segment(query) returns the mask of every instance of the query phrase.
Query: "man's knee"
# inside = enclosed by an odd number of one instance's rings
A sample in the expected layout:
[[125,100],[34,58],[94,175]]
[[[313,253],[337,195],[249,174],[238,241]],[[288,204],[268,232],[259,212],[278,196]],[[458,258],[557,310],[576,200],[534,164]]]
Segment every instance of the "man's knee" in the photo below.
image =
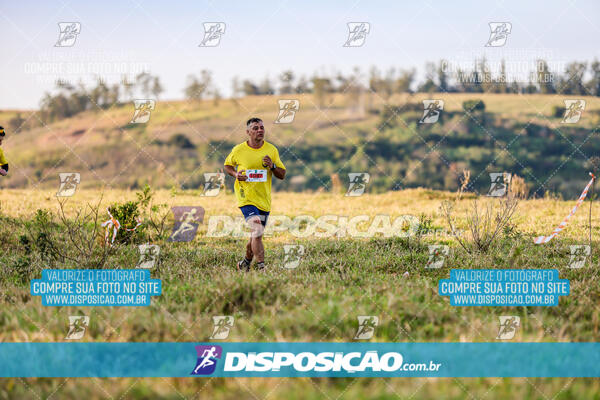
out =
[[261,222],[260,218],[257,216],[258,217],[253,217],[247,220],[251,231],[251,239],[257,238],[261,238],[264,232],[264,227]]

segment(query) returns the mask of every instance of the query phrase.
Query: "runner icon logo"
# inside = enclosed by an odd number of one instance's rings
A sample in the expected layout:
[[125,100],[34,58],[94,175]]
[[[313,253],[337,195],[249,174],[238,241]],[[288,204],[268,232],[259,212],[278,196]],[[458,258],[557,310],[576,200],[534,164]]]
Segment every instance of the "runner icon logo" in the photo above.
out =
[[490,189],[487,196],[494,197],[503,197],[506,193],[511,180],[511,174],[503,172],[504,173],[490,173],[491,184]]
[[155,266],[156,262],[158,259],[160,252],[160,247],[157,245],[146,244],[142,244],[138,246],[140,254],[140,257],[136,267],[139,268],[144,268],[149,269]]
[[69,330],[65,338],[65,339],[70,340],[79,340],[84,336],[86,329],[89,325],[89,316],[69,316]]
[[297,268],[301,260],[305,253],[304,245],[284,245],[284,254],[285,254],[283,267],[287,269],[293,269]]
[[441,268],[444,264],[445,259],[449,254],[449,246],[445,245],[429,245],[428,247],[429,253],[429,257],[425,268],[430,269],[434,269]]
[[591,254],[591,249],[589,245],[570,245],[570,259],[568,267],[571,268],[580,268],[584,267],[588,256]]
[[564,100],[565,106],[565,113],[561,123],[570,124],[577,123],[580,119],[584,110],[586,105],[586,101],[581,99],[574,100]]
[[501,47],[505,45],[509,34],[511,33],[512,28],[512,24],[509,22],[489,22],[490,32],[490,36],[488,41],[485,46],[488,47]]
[[75,44],[77,37],[81,31],[81,24],[78,22],[58,22],[60,33],[57,41],[54,47],[71,47]]
[[361,172],[357,173],[348,173],[349,179],[349,186],[345,196],[352,197],[361,196],[365,191],[368,183],[370,179],[370,174],[365,172]]
[[218,195],[222,187],[224,187],[225,177],[225,173],[204,173],[204,177],[205,181],[204,186],[203,196],[210,197],[214,197]]
[[59,173],[60,185],[58,190],[56,194],[57,197],[70,197],[74,195],[78,185],[81,182],[80,173]]
[[222,347],[217,345],[213,346],[199,345],[200,346],[195,346],[198,357],[196,366],[190,375],[209,375],[215,372],[218,360],[222,358]]
[[496,340],[509,340],[513,339],[515,335],[517,330],[520,326],[520,316],[499,316],[500,322],[499,330]]
[[284,124],[293,122],[296,113],[299,109],[299,100],[291,99],[287,100],[278,100],[279,106],[279,113],[274,123],[278,123]]
[[374,333],[375,328],[378,324],[378,316],[357,316],[358,322],[358,327],[357,332],[354,338],[356,340],[367,340],[372,338]]
[[222,340],[227,339],[228,335],[229,335],[230,331],[234,324],[234,316],[213,316],[214,329],[212,334],[210,337],[211,340]]
[[226,25],[224,22],[207,22],[203,23],[205,32],[204,37],[199,47],[215,47],[220,44],[221,36],[225,33]]
[[347,41],[344,43],[343,47],[361,47],[365,42],[367,34],[370,32],[370,23],[366,22],[350,22],[347,24],[349,32]]
[[427,100],[423,100],[424,109],[422,118],[419,121],[419,123],[428,124],[432,124],[437,122],[442,111],[444,107],[444,100],[439,100],[429,99]]
[[134,114],[130,123],[146,123],[149,121],[152,111],[155,110],[155,100],[149,99],[138,99],[134,101],[134,110],[135,108]]

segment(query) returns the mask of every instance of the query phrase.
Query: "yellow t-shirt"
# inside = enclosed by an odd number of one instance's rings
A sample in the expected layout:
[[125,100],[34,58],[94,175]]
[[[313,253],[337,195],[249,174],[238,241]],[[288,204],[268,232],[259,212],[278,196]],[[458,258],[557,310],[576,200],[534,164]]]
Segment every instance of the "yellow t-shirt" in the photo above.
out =
[[[280,158],[277,148],[265,140],[261,148],[255,149],[249,146],[246,142],[236,145],[226,159],[223,165],[229,165],[235,167],[237,171],[246,170],[247,175],[251,176],[252,182],[235,180],[234,188],[239,208],[246,205],[253,205],[263,211],[270,212],[271,206],[271,194],[272,172],[268,167],[264,167],[262,160],[267,154],[277,167],[286,169]],[[248,170],[260,170],[249,174]]]
[[0,166],[3,165],[8,164],[8,162],[5,157],[5,156],[1,148],[0,149]]

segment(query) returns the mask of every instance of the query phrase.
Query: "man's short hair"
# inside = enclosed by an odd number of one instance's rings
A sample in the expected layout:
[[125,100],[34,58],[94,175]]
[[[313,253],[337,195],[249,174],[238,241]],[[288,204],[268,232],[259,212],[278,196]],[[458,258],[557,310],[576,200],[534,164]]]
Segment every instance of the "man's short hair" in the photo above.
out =
[[255,117],[248,119],[247,123],[247,127],[249,127],[251,124],[259,122],[263,122],[262,119]]

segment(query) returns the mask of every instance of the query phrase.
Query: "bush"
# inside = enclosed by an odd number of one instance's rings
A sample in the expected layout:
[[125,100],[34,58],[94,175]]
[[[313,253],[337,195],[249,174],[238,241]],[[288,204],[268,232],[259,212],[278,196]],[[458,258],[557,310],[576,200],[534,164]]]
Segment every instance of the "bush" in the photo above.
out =
[[554,105],[551,110],[552,116],[553,117],[557,118],[561,118],[564,116],[565,112],[565,107],[563,106]]
[[196,147],[185,134],[179,133],[173,136],[169,139],[167,143],[170,145],[175,146],[182,149],[195,149]]
[[[134,238],[140,234],[144,226],[140,226],[135,230],[126,230],[129,229],[133,229],[137,225],[140,212],[138,208],[139,202],[129,201],[125,203],[116,203],[110,206],[109,210],[112,215],[120,224],[120,228],[118,231],[114,243],[129,244],[133,242]],[[112,227],[109,232],[109,240],[112,240],[113,231],[112,232]]]
[[479,99],[477,100],[468,100],[464,101],[462,105],[464,110],[467,112],[479,111],[483,112],[485,109],[485,105],[483,101]]

